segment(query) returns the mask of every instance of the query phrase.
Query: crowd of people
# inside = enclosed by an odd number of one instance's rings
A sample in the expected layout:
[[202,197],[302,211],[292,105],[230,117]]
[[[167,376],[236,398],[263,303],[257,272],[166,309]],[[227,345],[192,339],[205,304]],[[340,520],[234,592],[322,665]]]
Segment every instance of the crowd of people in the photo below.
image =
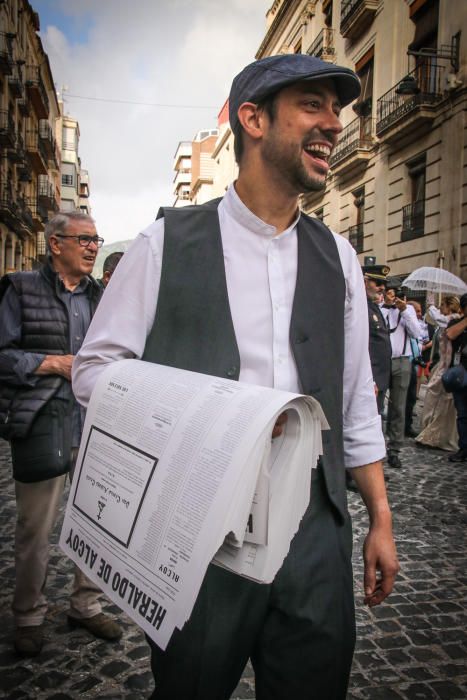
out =
[[[405,437],[415,438],[416,444],[451,451],[448,459],[452,462],[467,462],[467,420],[465,404],[467,387],[460,385],[451,390],[443,385],[443,376],[450,367],[457,366],[467,368],[467,337],[465,322],[467,311],[467,293],[460,297],[450,294],[442,296],[439,307],[429,303],[424,314],[420,301],[406,298],[411,291],[400,287],[400,279],[389,277],[389,266],[363,266],[368,305],[370,334],[369,347],[379,411],[386,425],[387,462],[390,467],[401,468],[400,451]],[[423,380],[426,384],[419,430],[413,428],[414,410]]]
[[[352,70],[303,54],[287,54],[254,61],[234,79],[229,98],[229,117],[240,174],[221,200],[195,207],[162,210],[160,218],[138,236],[128,252],[110,259],[98,284],[91,275],[102,240],[91,217],[80,212],[57,214],[46,226],[47,261],[40,270],[8,274],[0,282],[0,436],[10,441],[17,506],[13,611],[16,626],[13,643],[18,654],[37,656],[43,647],[49,541],[67,476],[73,477],[84,412],[96,380],[108,363],[129,357],[310,395],[319,399],[331,429],[323,434],[323,455],[313,469],[310,504],[274,582],[261,585],[210,564],[189,622],[174,634],[165,652],[150,641],[156,700],[179,698],[229,699],[249,657],[254,665],[257,700],[304,697],[307,687],[328,700],[345,699],[356,637],[351,564],[352,540],[346,493],[346,473],[350,474],[369,511],[369,527],[364,546],[364,602],[369,606],[379,605],[390,595],[399,569],[382,466],[386,450],[381,418],[386,414],[387,464],[398,469],[405,432],[409,386],[416,392],[423,353],[438,347],[439,360],[432,364],[419,442],[452,445],[453,429],[447,422],[456,408],[460,448],[451,459],[462,462],[467,456],[465,389],[442,395],[443,368],[456,364],[467,368],[467,297],[444,299],[439,311],[431,306],[423,322],[421,309],[388,282],[388,267],[360,268],[354,251],[346,240],[298,209],[299,195],[325,187],[331,153],[341,131],[340,111],[360,95],[360,81]],[[101,611],[96,585],[76,569],[67,620],[110,642],[122,636],[119,623]],[[281,416],[271,438],[286,429],[286,416]],[[333,323],[329,323],[329,298],[333,299]]]

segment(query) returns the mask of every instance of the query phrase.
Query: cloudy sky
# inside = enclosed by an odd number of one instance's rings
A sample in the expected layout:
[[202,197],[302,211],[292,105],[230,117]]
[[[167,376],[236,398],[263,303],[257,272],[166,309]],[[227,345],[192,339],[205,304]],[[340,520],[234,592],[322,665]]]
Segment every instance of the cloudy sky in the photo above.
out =
[[216,127],[218,114],[228,94],[232,78],[243,66],[252,61],[265,33],[266,13],[273,0],[230,0],[224,3],[217,0],[31,0],[34,9],[39,13],[43,45],[48,54],[57,90],[65,99],[65,112],[78,119],[80,126],[80,153],[83,166],[90,172],[92,212],[100,233],[107,243],[132,238],[153,220],[159,206],[173,203],[173,157],[179,141],[192,139],[199,129]]

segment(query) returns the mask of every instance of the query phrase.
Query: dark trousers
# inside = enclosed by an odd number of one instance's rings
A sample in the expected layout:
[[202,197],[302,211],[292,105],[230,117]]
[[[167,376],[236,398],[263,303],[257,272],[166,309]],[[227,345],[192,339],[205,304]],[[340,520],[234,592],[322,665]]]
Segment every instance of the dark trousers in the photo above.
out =
[[255,673],[257,700],[345,700],[355,640],[355,628],[351,560],[351,528],[349,519],[343,525],[330,503],[325,490],[322,474],[314,472],[310,505],[283,565],[272,584],[257,584],[211,564],[208,570],[190,619],[181,631],[176,630],[165,652],[149,640],[152,651],[151,664],[156,684],[152,700],[228,700],[238,683],[247,660],[251,658]]
[[457,426],[459,437],[459,449],[467,450],[467,389],[461,389],[463,390],[453,392],[453,398],[457,415]]
[[415,407],[417,399],[417,367],[412,361],[411,366],[411,371],[410,380],[407,393],[405,416],[405,430],[406,432],[412,428],[414,407]]

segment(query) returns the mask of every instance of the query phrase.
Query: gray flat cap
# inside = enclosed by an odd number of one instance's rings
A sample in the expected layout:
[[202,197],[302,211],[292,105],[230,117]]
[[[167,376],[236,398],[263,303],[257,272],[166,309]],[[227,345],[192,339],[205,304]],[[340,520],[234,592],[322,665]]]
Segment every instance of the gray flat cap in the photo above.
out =
[[361,88],[360,81],[355,72],[348,68],[324,61],[316,57],[303,54],[287,54],[285,55],[273,56],[258,60],[248,65],[234,78],[229,97],[229,119],[232,131],[236,130],[239,125],[237,114],[239,106],[245,102],[257,102],[285,87],[297,82],[313,80],[333,79],[340,102],[344,106],[350,103],[359,96]]

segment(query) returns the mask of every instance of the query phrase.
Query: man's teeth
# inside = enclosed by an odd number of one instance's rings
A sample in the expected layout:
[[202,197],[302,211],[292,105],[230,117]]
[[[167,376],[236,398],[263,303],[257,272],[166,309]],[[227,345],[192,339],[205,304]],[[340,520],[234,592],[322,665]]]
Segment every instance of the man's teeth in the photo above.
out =
[[329,146],[322,144],[308,144],[305,148],[306,151],[312,155],[326,160],[331,154],[331,150]]

